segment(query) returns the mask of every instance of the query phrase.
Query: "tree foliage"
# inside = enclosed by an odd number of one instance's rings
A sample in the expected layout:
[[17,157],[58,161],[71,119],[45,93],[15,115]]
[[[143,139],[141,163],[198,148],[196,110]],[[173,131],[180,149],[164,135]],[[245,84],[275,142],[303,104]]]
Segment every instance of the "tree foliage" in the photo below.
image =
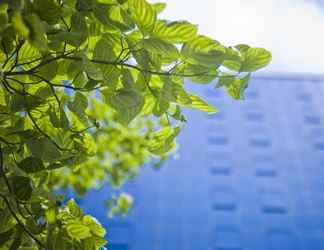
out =
[[[250,73],[267,65],[271,59],[271,53],[261,48],[253,48],[246,45],[227,47],[208,37],[199,34],[197,26],[185,21],[170,21],[159,19],[158,14],[166,8],[164,3],[151,4],[144,0],[0,0],[0,208],[0,249],[98,249],[106,244],[105,235],[106,231],[96,219],[84,213],[73,199],[69,200],[62,194],[62,189],[73,190],[79,195],[84,195],[89,188],[99,187],[107,183],[113,187],[119,187],[126,181],[135,177],[140,167],[147,162],[158,164],[175,149],[175,140],[187,118],[181,113],[183,108],[195,108],[213,114],[218,110],[193,93],[189,93],[185,88],[185,79],[202,85],[217,81],[217,87],[224,87],[233,99],[242,99],[250,77]],[[112,213],[127,213],[133,200],[129,195],[116,191],[117,196],[111,195],[108,205]]]

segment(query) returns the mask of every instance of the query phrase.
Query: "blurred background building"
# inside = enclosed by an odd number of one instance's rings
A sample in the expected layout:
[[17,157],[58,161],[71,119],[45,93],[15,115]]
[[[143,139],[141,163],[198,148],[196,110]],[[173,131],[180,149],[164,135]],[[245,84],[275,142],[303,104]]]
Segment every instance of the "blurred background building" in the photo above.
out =
[[100,197],[105,198],[108,190],[94,191],[84,200],[83,207],[98,218],[108,228],[109,250],[275,250],[324,250],[324,111],[323,107],[324,85],[324,77],[315,75],[270,75],[256,76],[247,91],[245,101],[233,101],[221,90],[201,88],[188,84],[220,109],[220,113],[211,116],[195,111],[189,111],[189,121],[179,139],[180,149],[178,156],[168,161],[161,169],[157,170],[148,166],[144,167],[137,181],[128,185],[125,190],[134,195],[136,204],[129,217],[123,218],[107,219],[106,210],[101,206]]

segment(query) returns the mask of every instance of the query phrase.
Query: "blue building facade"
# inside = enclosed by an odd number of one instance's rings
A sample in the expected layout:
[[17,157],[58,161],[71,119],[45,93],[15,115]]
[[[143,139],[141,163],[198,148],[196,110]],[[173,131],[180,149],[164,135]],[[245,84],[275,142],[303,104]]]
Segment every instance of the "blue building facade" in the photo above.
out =
[[136,182],[128,184],[125,189],[135,197],[135,206],[128,217],[108,219],[101,203],[106,197],[109,188],[91,192],[82,204],[83,208],[95,216],[108,228],[109,250],[324,250],[324,77],[314,76],[269,75],[254,77],[246,93],[246,100],[239,102],[231,100],[222,90],[187,84],[221,110],[217,115],[212,116],[196,111],[188,111],[189,121],[179,139],[180,148],[177,157],[173,157],[159,170],[144,166]]

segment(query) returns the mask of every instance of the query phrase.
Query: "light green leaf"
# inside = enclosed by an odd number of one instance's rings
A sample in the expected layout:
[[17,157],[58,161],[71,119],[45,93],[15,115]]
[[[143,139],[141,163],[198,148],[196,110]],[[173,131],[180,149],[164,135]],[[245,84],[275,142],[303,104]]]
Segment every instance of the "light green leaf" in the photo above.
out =
[[154,154],[159,155],[163,155],[169,152],[174,146],[174,139],[178,134],[180,132],[180,128],[178,127],[173,128],[173,127],[168,126],[168,127],[163,128],[155,133],[153,139],[150,141],[149,146],[149,151]]
[[69,79],[73,80],[80,72],[84,70],[84,64],[81,62],[77,61],[73,61],[68,65],[67,70],[67,75]]
[[84,87],[88,81],[88,78],[85,72],[79,72],[73,80],[72,83],[75,87]]
[[80,240],[85,239],[89,237],[91,237],[91,233],[89,228],[76,220],[72,221],[74,222],[68,224],[66,227],[67,232],[69,236],[73,239]]
[[124,125],[128,124],[140,113],[144,103],[144,101],[143,97],[140,92],[130,89],[121,89],[116,92],[109,95],[108,97],[108,101],[111,106],[117,111],[117,120]]
[[235,49],[230,47],[231,48],[226,48],[226,55],[223,64],[226,68],[231,69],[229,70],[239,71],[242,65],[243,58],[242,57],[239,52]]
[[28,38],[30,32],[24,21],[22,16],[20,12],[16,12],[12,17],[12,22],[13,26],[19,35],[20,35],[25,38]]
[[52,224],[56,222],[57,216],[56,210],[54,208],[50,208],[45,211],[45,215],[47,223],[48,223]]
[[180,21],[176,22],[166,23],[162,21],[158,21],[155,26],[153,33],[153,35],[171,43],[181,43],[189,41],[195,38],[197,33],[197,26],[185,21]]
[[50,108],[48,112],[49,112],[49,117],[52,124],[55,128],[59,128],[68,129],[69,127],[69,121],[66,115],[64,110],[61,107],[59,110],[58,115],[54,108]]
[[250,78],[250,74],[249,74],[242,78],[231,76],[226,76],[220,77],[220,79],[218,85],[220,86],[224,86],[227,92],[232,98],[237,100],[245,98],[244,97],[244,92],[248,85]]
[[111,23],[123,31],[127,31],[133,29],[135,25],[132,21],[128,13],[122,7],[117,5],[114,5],[110,8],[109,13],[109,17],[111,21]]
[[162,12],[163,12],[166,7],[166,4],[164,3],[156,3],[152,4],[152,5],[156,12],[158,14]]
[[218,72],[216,68],[212,68],[206,67],[199,65],[192,64],[188,64],[185,68],[184,73],[186,75],[193,75],[193,77],[190,77],[191,80],[196,83],[207,84],[214,80],[218,75]]
[[75,201],[74,199],[70,199],[67,203],[67,205],[66,206],[71,214],[72,215],[75,217],[80,218],[83,216],[83,213],[81,209]]
[[130,8],[132,12],[132,16],[139,27],[144,31],[149,32],[153,30],[156,19],[156,14],[155,10],[152,5],[151,5],[145,0],[129,0],[128,3]]
[[78,117],[83,124],[87,126],[88,124],[88,120],[85,114],[85,111],[88,106],[88,99],[86,96],[79,92],[78,91],[75,95],[73,102],[69,102],[68,104],[68,108]]
[[[41,53],[34,47],[27,43],[24,43],[20,50],[19,51],[19,55],[20,61],[21,63],[28,62],[30,61],[41,57]],[[29,65],[25,65],[23,66],[27,69],[29,68],[28,66],[36,66],[35,62],[34,64]]]
[[29,42],[36,48],[40,51],[46,51],[48,50],[47,41],[45,34],[45,29],[42,22],[39,17],[35,14],[30,14],[26,16],[25,15],[24,20],[29,29],[29,35],[28,33]]
[[108,64],[110,62],[116,61],[117,57],[113,49],[111,42],[107,39],[104,38],[100,40],[96,44],[93,55],[93,59],[99,61],[108,62],[107,64],[96,64],[98,65],[95,66],[100,68],[102,73],[104,76],[108,76],[114,69],[114,67],[113,66]]
[[198,96],[194,95],[190,95],[191,103],[192,104],[186,105],[186,106],[203,111],[203,112],[207,112],[209,114],[213,114],[219,111],[216,108],[209,104]]
[[244,54],[243,52],[244,60],[240,69],[241,72],[252,72],[262,68],[269,64],[272,58],[271,53],[268,51],[262,48],[249,48]]
[[128,213],[132,206],[134,201],[132,197],[129,195],[125,193],[123,193],[118,197],[117,204],[118,209],[121,214],[126,215]]
[[157,38],[149,38],[143,40],[143,44],[144,48],[148,50],[149,52],[160,55],[163,57],[165,57],[176,60],[179,56],[179,54],[177,48],[172,44],[164,41]]
[[43,62],[45,62],[49,60],[53,60],[49,63],[47,63],[39,69],[39,74],[45,78],[45,79],[50,80],[52,79],[57,75],[58,65],[57,61],[55,59],[54,61],[52,56],[49,56],[48,58],[47,56]]
[[218,42],[207,37],[203,36],[198,36],[187,42],[183,45],[181,51],[187,61],[192,64],[198,64],[203,65],[209,67],[213,67],[221,65],[225,57],[226,49]]
[[106,30],[109,30],[114,31],[118,30],[112,23],[109,17],[109,13],[111,6],[110,4],[96,4],[93,10],[94,15],[97,19],[99,21],[105,26]]
[[102,38],[97,43],[94,50],[93,59],[98,60],[109,61],[107,62],[112,61],[116,59],[116,56],[113,51],[112,45],[108,39]]
[[85,225],[90,228],[91,233],[96,236],[101,237],[103,238],[106,234],[106,231],[102,226],[96,219],[89,215],[85,215],[82,219],[84,225]]

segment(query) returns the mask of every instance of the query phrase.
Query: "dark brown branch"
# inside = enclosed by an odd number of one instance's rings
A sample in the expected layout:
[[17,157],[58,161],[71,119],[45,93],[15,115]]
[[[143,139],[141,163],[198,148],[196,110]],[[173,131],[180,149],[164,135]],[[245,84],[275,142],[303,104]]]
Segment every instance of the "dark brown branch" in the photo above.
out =
[[[56,84],[49,81],[45,78],[37,74],[32,73],[31,75],[32,75],[40,79],[50,85],[54,87],[58,87],[71,89],[75,91],[88,91],[86,92],[90,91],[100,89],[100,87],[98,87],[91,89],[76,87],[74,87],[69,85],[63,84]],[[8,78],[11,79],[13,78]]]
[[[211,75],[206,73],[209,73],[207,72],[202,72],[195,74],[187,74],[173,73],[165,71],[156,71],[147,69],[143,69],[135,65],[123,62],[124,61],[113,62],[115,61],[108,61],[95,59],[91,59],[88,61],[98,64],[110,65],[121,66],[134,69],[140,72],[143,72],[155,75],[171,76],[188,77],[202,76],[202,75],[206,76],[210,76],[217,77],[217,75],[213,74]],[[34,74],[37,69],[56,60],[62,59],[78,61],[82,61],[84,59],[83,58],[76,56],[68,56],[68,54],[72,54],[72,52],[65,55],[61,55],[56,57],[54,57],[46,61],[44,61],[38,65],[26,71],[14,72],[4,72],[4,76],[23,75],[27,75]]]
[[15,53],[15,57],[14,59],[15,61],[11,68],[9,69],[9,73],[10,72],[17,67],[19,58],[19,52],[24,43],[24,41],[22,41],[18,43],[16,47]]

